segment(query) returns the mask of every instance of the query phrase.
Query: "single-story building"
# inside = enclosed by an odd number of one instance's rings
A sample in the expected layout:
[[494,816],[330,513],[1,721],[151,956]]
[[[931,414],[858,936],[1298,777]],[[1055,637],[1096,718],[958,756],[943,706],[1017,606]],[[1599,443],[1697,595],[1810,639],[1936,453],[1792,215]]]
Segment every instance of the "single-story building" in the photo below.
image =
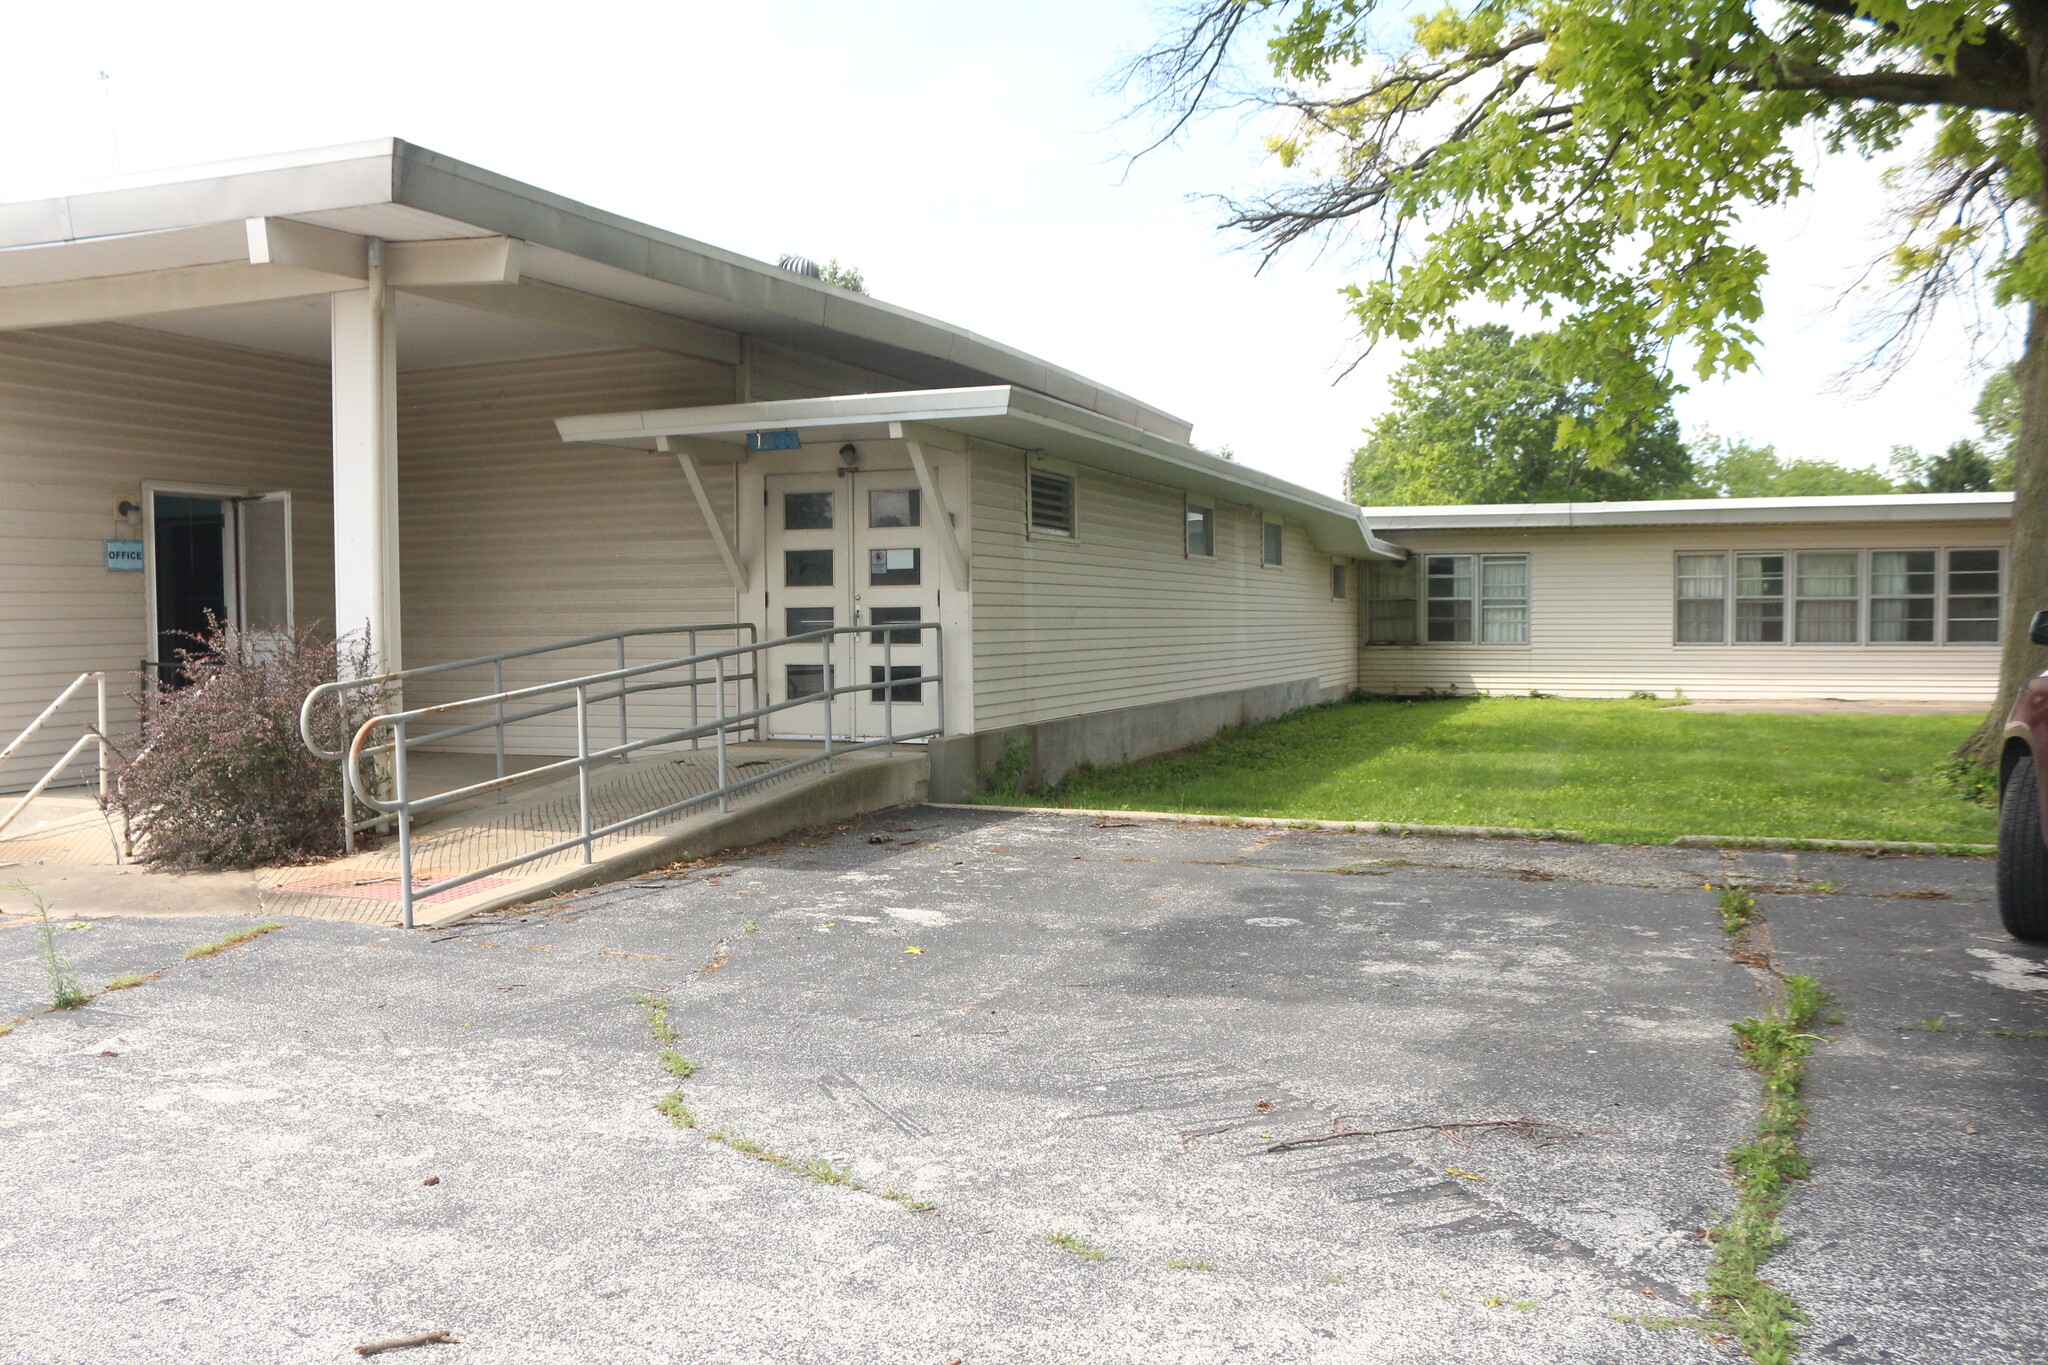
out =
[[[1402,555],[1373,537],[1356,507],[1195,449],[1188,423],[1072,372],[933,318],[580,204],[395,139],[105,181],[0,204],[0,744],[14,737],[79,673],[131,679],[213,617],[256,631],[320,622],[367,635],[380,667],[419,666],[638,627],[741,622],[763,641],[813,629],[923,620],[943,628],[843,636],[835,668],[891,685],[844,696],[834,727],[860,737],[939,727],[954,790],[1028,734],[1037,776],[1188,743],[1217,728],[1341,695],[1358,684],[1357,563]],[[825,681],[823,665],[794,648],[761,670],[766,701],[807,697]],[[0,786],[25,788],[62,750],[75,728],[41,733],[16,755]],[[572,718],[561,714],[521,738],[532,753],[575,753]],[[505,686],[560,679],[564,658],[505,663]],[[769,717],[770,734],[816,734],[823,709],[807,705]],[[429,678],[406,687],[408,705],[476,692]],[[633,662],[677,653],[675,636],[631,640]],[[676,720],[657,698],[632,723],[659,735]]]
[[1832,698],[1990,705],[1997,691],[2012,494],[1987,493],[1365,508],[1375,533],[1411,552],[1411,558],[1370,564],[1360,629],[1360,685],[1383,693],[1450,690],[1622,697],[1639,690],[1702,699]]

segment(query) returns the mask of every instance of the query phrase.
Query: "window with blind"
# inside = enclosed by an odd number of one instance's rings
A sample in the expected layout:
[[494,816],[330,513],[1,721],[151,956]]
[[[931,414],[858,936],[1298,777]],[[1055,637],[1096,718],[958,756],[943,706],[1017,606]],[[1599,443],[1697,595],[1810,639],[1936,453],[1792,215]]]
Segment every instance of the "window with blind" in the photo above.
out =
[[1527,644],[1528,640],[1529,575],[1527,555],[1430,555],[1425,557],[1425,639],[1433,643]]
[[1029,474],[1029,527],[1033,536],[1073,537],[1075,525],[1075,481],[1069,476],[1034,470]]
[[1370,561],[1362,566],[1363,585],[1366,596],[1366,643],[1370,645],[1406,645],[1416,643],[1418,636],[1417,560],[1411,559],[1403,562]]
[[1680,644],[1876,644],[1997,643],[2002,603],[2003,551],[1996,548],[1894,549],[1676,554],[1675,558],[1674,641]]

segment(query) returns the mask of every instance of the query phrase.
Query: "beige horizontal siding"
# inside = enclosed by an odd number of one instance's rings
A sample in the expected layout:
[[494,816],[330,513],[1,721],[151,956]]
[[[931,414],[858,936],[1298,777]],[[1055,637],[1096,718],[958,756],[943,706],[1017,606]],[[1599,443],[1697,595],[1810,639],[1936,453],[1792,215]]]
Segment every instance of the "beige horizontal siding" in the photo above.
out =
[[1026,457],[978,446],[974,456],[973,525],[975,725],[986,729],[1312,677],[1328,690],[1353,685],[1355,603],[1330,599],[1329,556],[1314,551],[1300,526],[1284,526],[1283,567],[1261,567],[1257,513],[1227,504],[1218,507],[1215,557],[1184,556],[1182,492],[1085,469],[1076,472],[1076,536],[1071,542],[1026,537]]
[[[559,416],[725,402],[732,396],[730,369],[651,351],[591,354],[404,374],[400,386],[401,582],[406,663],[417,666],[626,628],[736,619],[736,596],[674,457],[561,441],[553,423]],[[607,647],[506,666],[505,685],[515,687],[617,666],[616,654]],[[514,730],[515,752],[573,753],[574,719],[567,713]],[[416,706],[488,691],[488,669],[415,683],[406,700]],[[686,723],[687,699],[676,695],[633,702],[636,735]],[[731,466],[705,466],[706,483],[731,524],[734,483]],[[627,656],[635,664],[684,653],[682,641],[636,641]],[[617,741],[616,709],[604,706],[592,718],[597,743]],[[489,735],[478,735],[455,747],[488,748]]]
[[1421,553],[1527,553],[1530,557],[1530,643],[1526,646],[1361,646],[1361,685],[1394,692],[1447,687],[1505,692],[1543,691],[1582,696],[1624,696],[1637,689],[1708,699],[1832,698],[1989,704],[1995,695],[1999,650],[1989,645],[1679,645],[1674,643],[1675,555],[1681,552],[1855,549],[1934,549],[2008,544],[2006,522],[1896,522],[1753,527],[1550,528],[1524,531],[1401,531],[1387,536]]
[[[0,744],[14,737],[62,687],[81,672],[103,669],[117,676],[114,725],[125,730],[135,719],[127,700],[137,663],[153,646],[147,635],[146,573],[106,571],[102,541],[141,538],[141,529],[115,517],[119,501],[141,501],[144,481],[293,492],[295,609],[302,624],[332,615],[329,444],[326,366],[134,328],[105,324],[0,334]],[[31,743],[0,772],[0,790],[23,788],[63,751],[91,712],[85,701],[67,711],[64,726]]]

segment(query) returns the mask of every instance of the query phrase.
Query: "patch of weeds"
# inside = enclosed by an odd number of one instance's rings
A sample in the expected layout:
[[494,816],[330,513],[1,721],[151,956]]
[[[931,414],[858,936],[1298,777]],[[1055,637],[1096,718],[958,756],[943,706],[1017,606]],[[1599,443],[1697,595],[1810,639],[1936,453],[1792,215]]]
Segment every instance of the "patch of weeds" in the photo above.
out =
[[743,933],[750,934],[758,932],[758,926],[756,922],[752,920],[744,921],[742,928]]
[[1994,768],[1965,757],[1950,757],[1936,766],[1934,776],[1961,800],[1976,805],[1996,807],[1999,795],[1998,773]]
[[1611,1320],[1621,1324],[1635,1326],[1651,1332],[1663,1332],[1682,1329],[1704,1331],[1716,1329],[1718,1325],[1701,1319],[1645,1314],[1617,1314],[1609,1314]]
[[284,922],[270,921],[230,932],[217,940],[188,947],[183,954],[185,960],[194,960],[218,955],[241,945],[288,926]]
[[1824,990],[1810,976],[1783,977],[1783,999],[1767,1007],[1762,1016],[1731,1024],[1738,1053],[1762,1079],[1763,1106],[1751,1140],[1733,1149],[1725,1158],[1737,1192],[1737,1208],[1706,1232],[1714,1257],[1707,1274],[1707,1301],[1717,1322],[1736,1337],[1749,1357],[1761,1365],[1786,1365],[1798,1350],[1798,1326],[1808,1321],[1790,1295],[1760,1274],[1785,1238],[1778,1221],[1792,1184],[1808,1177],[1812,1165],[1798,1144],[1809,1110],[1800,1095],[1813,1045],[1823,1039],[1809,1031],[1829,1000]]
[[1829,878],[1810,882],[1808,889],[1814,893],[1825,894],[1837,894],[1840,890],[1839,884]]
[[988,770],[984,779],[982,794],[983,798],[1000,803],[1006,799],[1020,800],[1029,795],[1028,778],[1032,757],[1030,741],[1025,735],[1010,735],[1005,741],[1002,755]]
[[1098,1262],[1106,1260],[1109,1256],[1105,1251],[1091,1244],[1077,1234],[1063,1229],[1056,1229],[1045,1233],[1043,1239],[1055,1246],[1085,1261]]
[[1214,1266],[1210,1261],[1202,1260],[1176,1258],[1166,1261],[1166,1268],[1179,1270],[1205,1272],[1215,1270]]
[[103,989],[103,994],[137,987],[155,978],[160,973],[127,974],[111,979]]
[[1996,1037],[2020,1039],[2037,1039],[2048,1038],[2048,1028],[2034,1028],[2032,1029],[1997,1029],[1988,1031],[1990,1036]]
[[1719,910],[1724,931],[1732,935],[1740,934],[1746,931],[1758,908],[1758,904],[1754,896],[1743,887],[1727,886],[1720,890],[1718,898]]
[[1347,1282],[1342,1276],[1332,1273],[1324,1276],[1321,1282],[1326,1285],[1342,1285]]
[[[775,1151],[766,1144],[726,1128],[705,1128],[679,1085],[655,1102],[655,1108],[677,1127],[693,1131],[736,1152],[779,1167],[818,1183],[872,1194],[917,1214],[935,1210],[936,1203],[886,1186],[878,1191],[854,1175],[850,1168],[836,1165],[826,1158],[797,1158]],[[661,1045],[659,1064],[680,1083],[696,1073],[701,1067],[676,1050],[679,1034],[670,1021],[668,1000],[651,990],[633,998],[643,1007],[650,1033]]]
[[1923,1017],[1918,1023],[1898,1026],[1901,1031],[1922,1031],[1926,1032],[1970,1034],[1976,1032],[1975,1028],[1967,1023],[1951,1019],[1944,1015],[1929,1015]]
[[67,957],[57,948],[47,904],[41,894],[18,879],[10,886],[31,899],[38,918],[37,930],[42,964],[50,993],[52,1010],[68,1010],[82,1006],[93,998],[81,985],[75,969]]
[[1489,1293],[1480,1298],[1481,1306],[1492,1309],[1497,1308],[1508,1308],[1518,1311],[1532,1311],[1540,1307],[1540,1301],[1532,1298],[1513,1298],[1507,1295],[1498,1293]]

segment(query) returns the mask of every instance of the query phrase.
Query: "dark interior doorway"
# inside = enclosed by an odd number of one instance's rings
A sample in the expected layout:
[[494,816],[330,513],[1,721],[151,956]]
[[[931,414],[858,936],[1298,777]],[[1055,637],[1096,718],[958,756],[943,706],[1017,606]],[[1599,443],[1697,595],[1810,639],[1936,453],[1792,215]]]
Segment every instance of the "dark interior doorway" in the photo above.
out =
[[161,684],[174,687],[181,683],[176,664],[180,651],[195,651],[196,639],[209,629],[209,619],[231,624],[228,565],[231,547],[227,498],[158,492],[154,496],[154,572],[157,670]]

